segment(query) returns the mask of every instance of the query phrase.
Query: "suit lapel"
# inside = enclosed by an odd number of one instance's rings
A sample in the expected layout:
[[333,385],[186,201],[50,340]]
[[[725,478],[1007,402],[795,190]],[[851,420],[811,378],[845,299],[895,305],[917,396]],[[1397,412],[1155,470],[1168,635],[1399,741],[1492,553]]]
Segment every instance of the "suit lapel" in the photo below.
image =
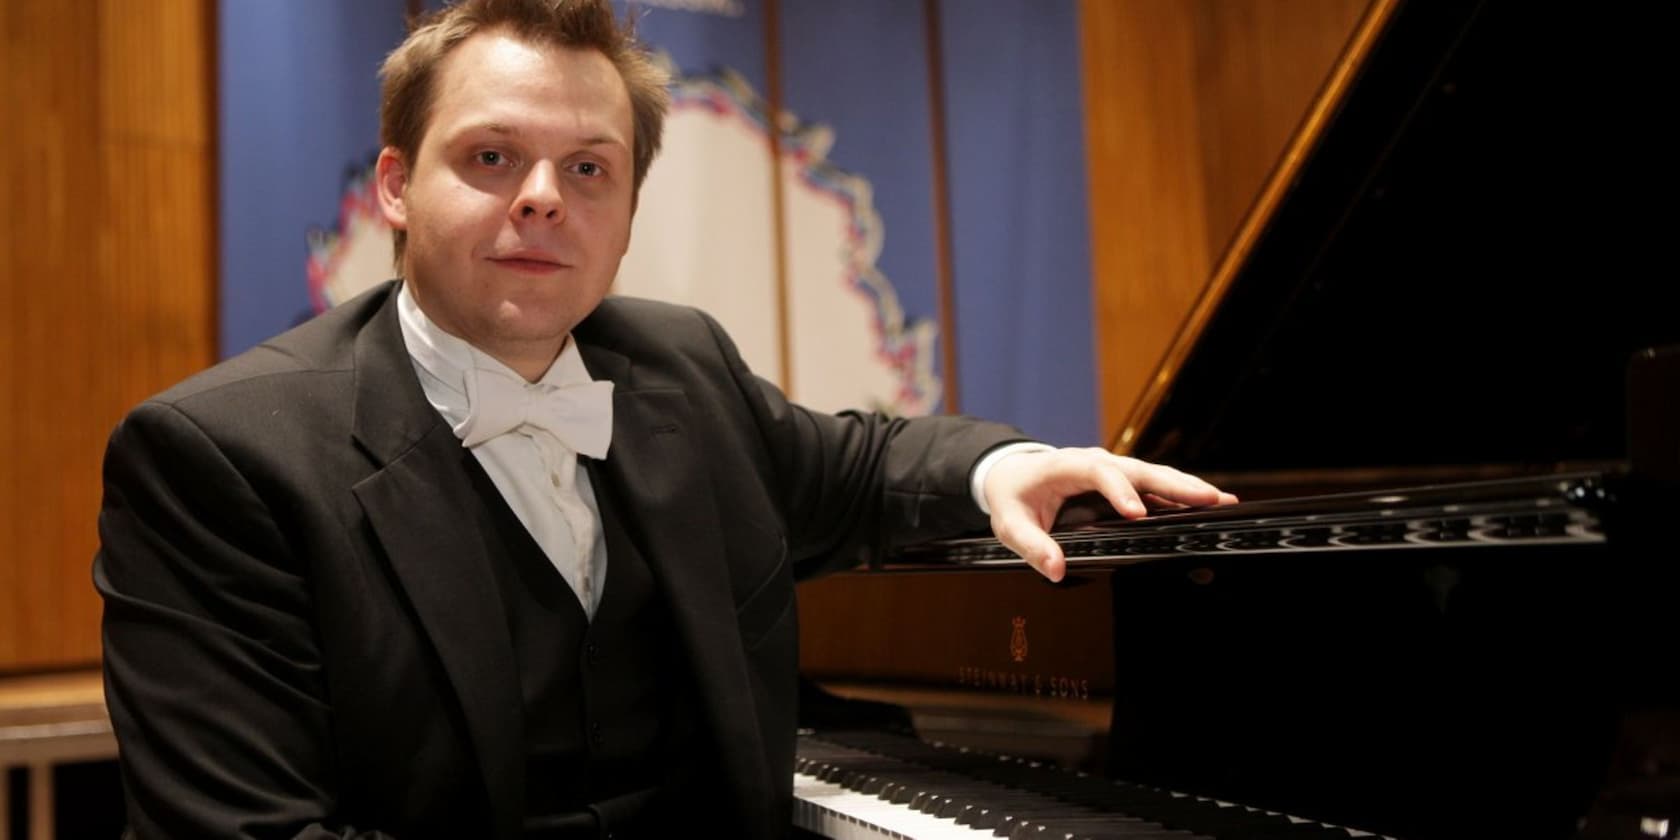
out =
[[614,506],[666,593],[674,621],[693,667],[708,730],[714,734],[729,778],[741,781],[732,788],[742,796],[736,807],[756,823],[765,811],[764,791],[769,791],[762,739],[750,710],[740,701],[753,695],[730,588],[730,576],[710,474],[690,434],[691,408],[684,390],[666,385],[639,386],[631,363],[621,354],[584,340],[579,347],[591,376],[615,381],[612,444],[598,471],[617,491],[624,503]]
[[[470,456],[425,398],[403,344],[392,285],[385,305],[357,337],[354,437],[379,467],[353,489],[440,659],[460,702],[488,791],[497,836],[518,834],[525,781],[523,716],[513,646],[485,544],[472,529],[459,527],[462,513],[476,503],[461,458]],[[683,389],[662,383],[640,384],[628,358],[584,337],[578,344],[591,376],[615,382],[613,442],[599,470],[624,501],[615,507],[665,590],[701,696],[704,720],[715,739],[741,815],[754,824],[766,824],[770,792],[780,787],[767,777],[764,746],[752,712],[740,701],[753,695],[735,612],[719,516],[706,464],[690,436],[692,410]]]
[[353,490],[457,693],[487,789],[497,836],[514,836],[519,830],[525,781],[523,717],[513,646],[485,544],[476,530],[463,526],[463,516],[477,504],[462,459],[470,456],[423,395],[400,335],[393,288],[385,306],[357,337],[354,437],[380,467]]

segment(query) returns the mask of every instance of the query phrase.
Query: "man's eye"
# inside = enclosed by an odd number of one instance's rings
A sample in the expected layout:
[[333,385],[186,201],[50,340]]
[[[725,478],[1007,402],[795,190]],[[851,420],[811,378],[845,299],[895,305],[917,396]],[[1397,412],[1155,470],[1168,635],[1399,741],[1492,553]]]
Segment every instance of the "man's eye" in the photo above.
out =
[[604,170],[599,164],[593,162],[585,161],[575,165],[574,169],[579,174],[588,177],[595,177],[603,174]]
[[489,150],[477,152],[477,158],[480,163],[491,166],[500,166],[505,162],[505,158],[500,152]]

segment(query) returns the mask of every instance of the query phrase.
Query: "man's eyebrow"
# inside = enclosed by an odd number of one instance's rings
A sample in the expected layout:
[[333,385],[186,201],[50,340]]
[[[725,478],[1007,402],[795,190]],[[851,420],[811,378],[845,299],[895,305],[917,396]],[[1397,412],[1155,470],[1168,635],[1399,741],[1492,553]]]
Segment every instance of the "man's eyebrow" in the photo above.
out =
[[[487,132],[516,138],[524,133],[517,126],[494,122],[488,122],[469,126],[460,133],[466,135],[481,132]],[[613,136],[603,134],[586,137],[581,140],[581,144],[587,146],[607,145],[628,146],[623,141]]]
[[482,122],[474,123],[463,126],[456,132],[456,136],[467,136],[484,133],[491,133],[511,137],[516,137],[524,134],[518,127],[504,123],[494,122]]

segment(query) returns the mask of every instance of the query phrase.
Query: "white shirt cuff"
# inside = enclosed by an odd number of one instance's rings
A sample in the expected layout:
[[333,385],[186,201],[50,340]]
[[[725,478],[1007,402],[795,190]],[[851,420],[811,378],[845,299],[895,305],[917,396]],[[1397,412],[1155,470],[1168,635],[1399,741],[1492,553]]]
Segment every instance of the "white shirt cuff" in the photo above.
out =
[[985,481],[992,467],[1003,458],[1018,454],[1050,451],[1056,448],[1047,444],[1035,442],[1018,442],[998,446],[987,452],[975,465],[971,474],[971,495],[982,513],[989,515],[991,512],[984,496]]

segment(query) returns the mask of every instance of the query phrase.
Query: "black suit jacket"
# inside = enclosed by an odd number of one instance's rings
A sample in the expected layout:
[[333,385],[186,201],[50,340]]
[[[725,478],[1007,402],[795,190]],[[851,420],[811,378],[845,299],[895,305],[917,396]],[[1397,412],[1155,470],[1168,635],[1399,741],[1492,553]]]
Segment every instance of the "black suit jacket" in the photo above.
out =
[[[390,283],[139,405],[116,429],[108,446],[95,583],[103,596],[106,693],[119,741],[132,828],[142,836],[516,835],[522,817],[525,743],[513,652],[483,537],[461,518],[473,503],[464,458],[471,457],[423,395],[402,341]],[[739,837],[785,834],[789,818],[797,658],[794,579],[855,562],[892,544],[984,526],[967,489],[968,470],[984,450],[1020,436],[1009,428],[954,418],[905,420],[805,411],[749,373],[719,326],[694,309],[614,297],[573,331],[591,375],[616,382],[613,444],[599,471],[619,492],[621,512],[668,594],[725,794],[714,806]]]

